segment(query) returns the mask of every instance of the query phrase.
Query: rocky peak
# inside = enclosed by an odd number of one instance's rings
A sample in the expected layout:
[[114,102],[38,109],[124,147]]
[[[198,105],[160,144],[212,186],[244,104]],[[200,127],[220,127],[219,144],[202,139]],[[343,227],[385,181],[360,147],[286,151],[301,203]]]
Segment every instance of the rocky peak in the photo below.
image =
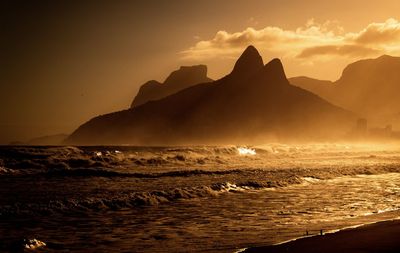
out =
[[231,75],[240,76],[249,76],[257,71],[263,67],[263,61],[258,51],[255,47],[250,45],[245,50],[236,62],[232,72],[231,71]]

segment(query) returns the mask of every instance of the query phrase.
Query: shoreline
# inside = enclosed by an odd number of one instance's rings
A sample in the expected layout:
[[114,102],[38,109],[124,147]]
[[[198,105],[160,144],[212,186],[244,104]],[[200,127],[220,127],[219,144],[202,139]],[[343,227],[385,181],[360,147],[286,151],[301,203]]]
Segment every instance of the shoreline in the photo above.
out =
[[250,248],[245,249],[236,252],[261,253],[259,252],[268,253],[295,252],[301,253],[304,252],[327,252],[325,253],[348,252],[400,252],[400,242],[399,238],[400,232],[400,219],[389,220],[354,226],[345,228],[338,231],[328,231],[322,235],[306,236],[286,241],[273,245]]

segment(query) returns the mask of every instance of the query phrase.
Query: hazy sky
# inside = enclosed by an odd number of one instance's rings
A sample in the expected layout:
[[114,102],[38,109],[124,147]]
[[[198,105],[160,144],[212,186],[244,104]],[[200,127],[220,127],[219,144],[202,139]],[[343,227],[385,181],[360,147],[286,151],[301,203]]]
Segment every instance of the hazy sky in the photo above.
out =
[[281,58],[288,76],[304,75],[324,79],[336,79],[345,65],[358,59],[375,57],[384,54],[400,55],[400,1],[346,1],[284,1],[221,0],[189,1],[179,0],[107,1],[13,1],[0,2],[0,68],[0,144],[15,140],[24,140],[44,134],[69,133],[82,123],[97,115],[128,108],[140,85],[149,79],[164,80],[168,73],[182,65],[205,64],[209,65],[209,77],[218,78],[230,71],[235,59],[248,44],[254,44],[260,51],[266,62],[275,57]]

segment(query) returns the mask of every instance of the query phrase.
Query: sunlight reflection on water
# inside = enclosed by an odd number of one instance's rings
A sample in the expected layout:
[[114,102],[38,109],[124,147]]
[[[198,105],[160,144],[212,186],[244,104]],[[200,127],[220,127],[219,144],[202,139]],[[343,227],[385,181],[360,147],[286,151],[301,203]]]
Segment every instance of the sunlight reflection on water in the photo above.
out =
[[[206,251],[231,252],[237,248],[275,243],[304,235],[305,231],[330,230],[399,216],[400,202],[400,160],[398,151],[374,149],[344,145],[287,145],[275,144],[260,148],[234,147],[182,147],[154,148],[118,147],[118,153],[114,147],[98,147],[78,148],[72,147],[40,149],[36,148],[16,150],[12,154],[19,159],[8,158],[0,152],[4,176],[0,176],[0,235],[8,241],[20,238],[36,238],[49,246],[45,250],[57,252],[50,245],[55,245],[63,250],[108,252],[112,251],[159,252]],[[244,148],[246,155],[239,155],[240,148]],[[7,149],[4,153],[8,155],[11,151]]]

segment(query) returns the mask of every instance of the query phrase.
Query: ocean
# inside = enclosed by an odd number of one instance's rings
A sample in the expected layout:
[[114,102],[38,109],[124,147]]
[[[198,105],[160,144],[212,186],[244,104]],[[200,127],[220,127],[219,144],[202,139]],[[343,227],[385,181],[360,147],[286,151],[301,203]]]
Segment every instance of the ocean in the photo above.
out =
[[400,217],[400,147],[384,145],[318,143],[314,144],[281,144],[273,143],[251,147],[242,146],[204,147],[134,147],[130,146],[58,147],[0,146],[0,251],[5,252],[229,252],[237,252],[244,248],[273,244],[308,235],[324,233],[351,226]]

